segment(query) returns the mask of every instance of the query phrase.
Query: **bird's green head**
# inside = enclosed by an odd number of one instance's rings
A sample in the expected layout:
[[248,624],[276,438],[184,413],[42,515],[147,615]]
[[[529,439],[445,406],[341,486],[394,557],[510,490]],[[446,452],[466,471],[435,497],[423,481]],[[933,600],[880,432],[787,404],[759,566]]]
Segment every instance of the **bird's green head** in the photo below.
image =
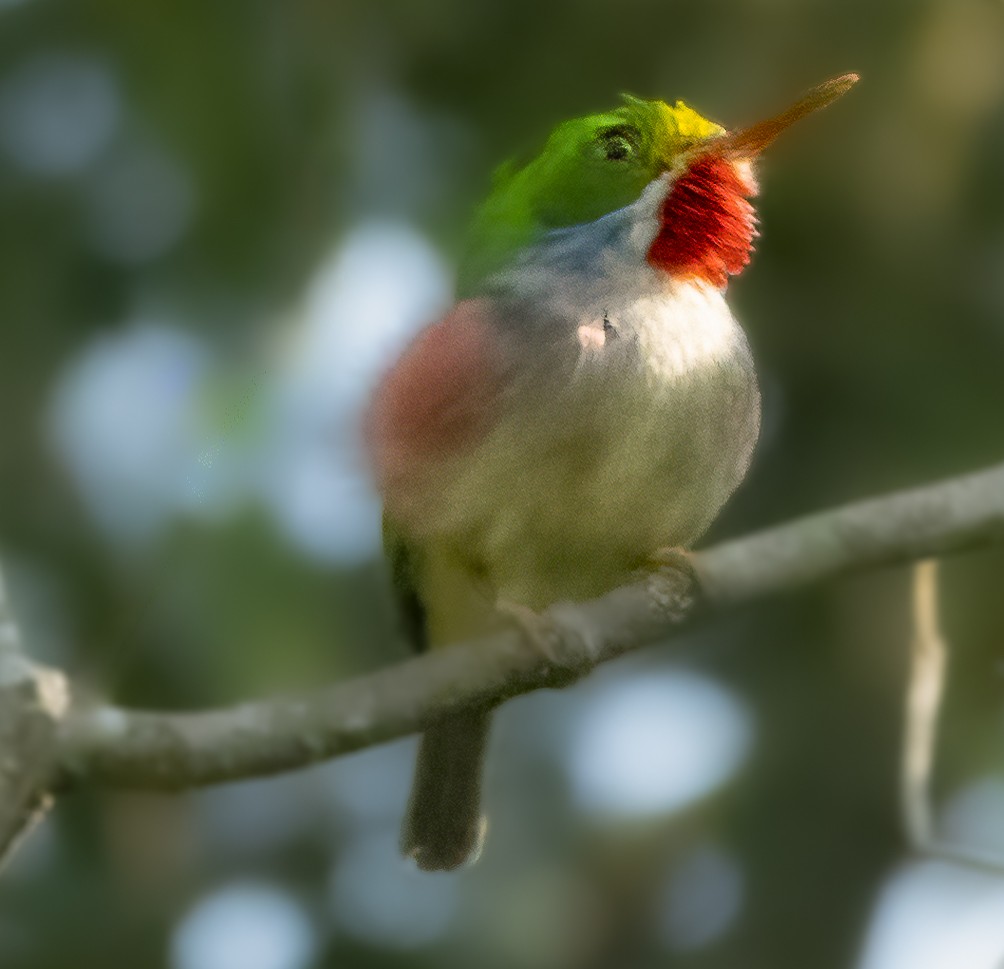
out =
[[589,222],[636,201],[647,185],[666,173],[678,176],[695,160],[713,151],[734,161],[749,160],[791,122],[843,94],[858,79],[852,74],[820,85],[781,115],[732,134],[680,101],[673,104],[624,95],[622,105],[616,109],[563,122],[550,134],[539,153],[527,162],[506,162],[496,171],[491,192],[475,216],[466,258],[461,270],[460,295],[469,295],[490,275],[506,266],[518,253],[550,230]]

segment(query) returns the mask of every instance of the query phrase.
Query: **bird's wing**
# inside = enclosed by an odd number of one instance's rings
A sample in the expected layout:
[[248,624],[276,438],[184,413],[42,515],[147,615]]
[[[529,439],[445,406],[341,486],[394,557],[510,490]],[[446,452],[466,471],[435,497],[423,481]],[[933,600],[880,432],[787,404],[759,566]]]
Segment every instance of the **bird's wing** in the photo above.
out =
[[[385,504],[384,539],[405,634],[417,650],[452,641],[470,630],[465,603],[472,579],[463,568],[437,569],[437,530],[436,518],[449,514],[448,502],[438,498],[465,455],[482,440],[498,416],[499,395],[508,382],[506,343],[486,301],[469,300],[459,303],[444,319],[423,331],[377,388],[366,424],[369,449]],[[423,737],[401,842],[402,850],[424,869],[454,869],[477,855],[486,825],[480,811],[481,767],[488,735],[490,710],[465,710],[433,725]]]
[[482,439],[498,416],[499,398],[511,375],[509,345],[487,300],[460,301],[446,317],[422,331],[378,386],[366,420],[367,445],[384,503],[384,542],[405,634],[418,651],[428,646],[426,610],[418,590],[426,544],[422,537],[435,533],[438,497],[450,464]]
[[378,386],[366,421],[367,444],[387,515],[405,532],[426,532],[436,524],[426,520],[448,464],[480,442],[498,417],[499,397],[512,374],[510,347],[487,300],[473,299],[459,302],[446,317],[422,331]]
[[385,515],[383,522],[383,538],[385,553],[391,572],[392,588],[402,631],[408,643],[415,652],[423,652],[429,648],[429,639],[426,621],[426,610],[418,591],[416,572],[417,568],[417,553],[395,527],[393,522]]

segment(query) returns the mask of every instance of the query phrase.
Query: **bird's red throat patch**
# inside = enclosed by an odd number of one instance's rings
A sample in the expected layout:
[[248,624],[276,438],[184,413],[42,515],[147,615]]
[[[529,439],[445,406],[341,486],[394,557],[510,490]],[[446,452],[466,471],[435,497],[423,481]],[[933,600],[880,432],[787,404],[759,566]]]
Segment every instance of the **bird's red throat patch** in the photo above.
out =
[[719,287],[725,287],[729,276],[739,274],[749,262],[757,233],[755,211],[749,199],[756,194],[757,186],[751,175],[741,172],[732,161],[721,157],[707,156],[698,159],[674,182],[660,210],[660,228],[648,251],[648,263],[679,278],[697,278]]

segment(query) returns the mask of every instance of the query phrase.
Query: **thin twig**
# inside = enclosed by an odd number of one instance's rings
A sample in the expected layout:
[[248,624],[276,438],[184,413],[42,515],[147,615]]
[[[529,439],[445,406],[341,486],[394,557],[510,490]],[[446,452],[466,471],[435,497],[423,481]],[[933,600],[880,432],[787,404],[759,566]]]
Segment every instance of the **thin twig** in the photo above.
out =
[[926,851],[934,843],[930,785],[935,753],[938,720],[943,694],[946,663],[946,647],[940,631],[938,617],[938,566],[935,560],[925,560],[915,564],[913,576],[913,632],[911,646],[911,663],[908,680],[904,742],[902,751],[901,800],[904,827],[909,841],[917,850]]
[[939,580],[938,564],[933,560],[924,560],[914,565],[913,586],[913,629],[901,769],[901,805],[904,829],[909,843],[918,853],[997,874],[1004,874],[1004,856],[969,845],[945,840],[939,837],[935,821],[931,784],[936,755],[939,717],[943,701],[947,663],[947,645],[940,627],[938,602]]

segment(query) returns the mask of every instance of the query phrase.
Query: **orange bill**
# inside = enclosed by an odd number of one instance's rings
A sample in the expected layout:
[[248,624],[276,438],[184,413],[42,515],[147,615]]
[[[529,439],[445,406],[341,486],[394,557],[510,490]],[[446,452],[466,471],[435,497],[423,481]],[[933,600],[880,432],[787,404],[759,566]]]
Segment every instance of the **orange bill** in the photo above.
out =
[[707,147],[716,154],[737,159],[749,159],[756,156],[770,145],[785,130],[799,120],[827,106],[848,92],[859,81],[859,76],[852,72],[826,81],[813,88],[782,113],[744,128],[726,134]]

